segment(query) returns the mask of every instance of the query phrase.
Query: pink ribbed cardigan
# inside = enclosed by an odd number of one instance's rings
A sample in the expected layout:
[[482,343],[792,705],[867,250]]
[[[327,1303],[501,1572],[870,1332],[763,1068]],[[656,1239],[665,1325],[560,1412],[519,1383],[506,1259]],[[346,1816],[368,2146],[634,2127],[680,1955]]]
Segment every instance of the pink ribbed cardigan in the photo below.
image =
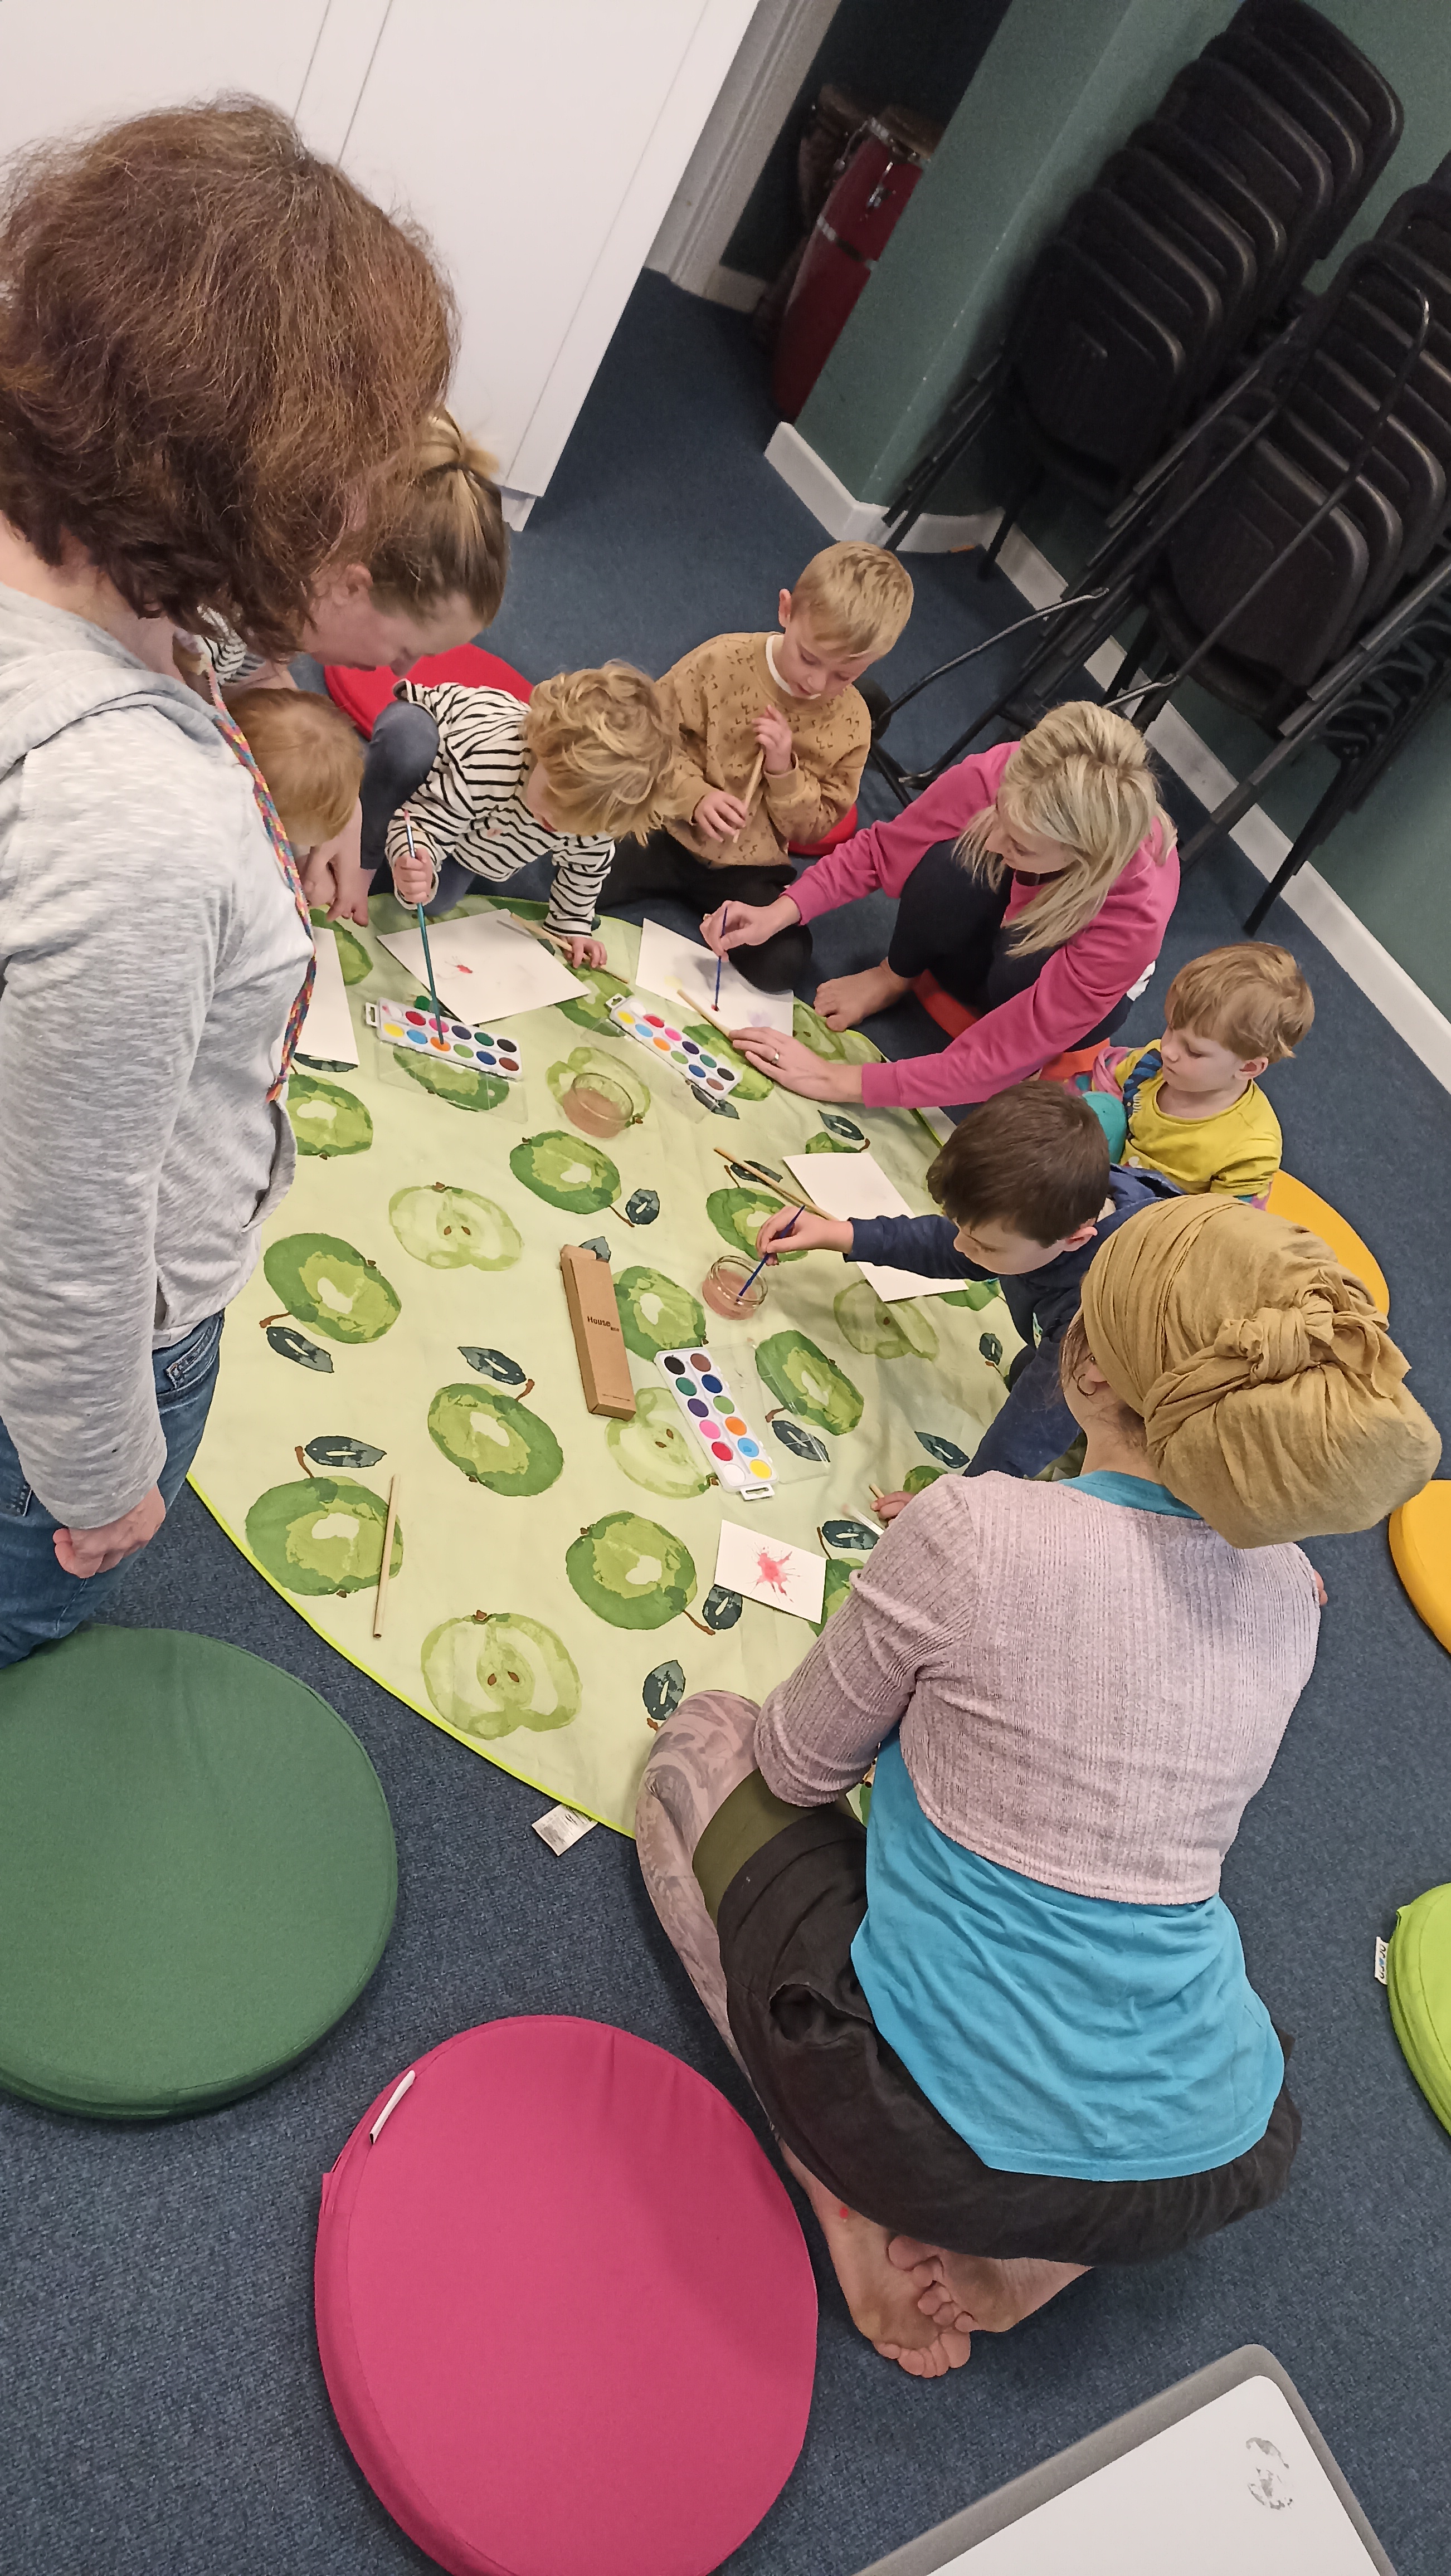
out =
[[977,1479],[943,1478],[914,1500],[887,1532],[796,1672],[767,1696],[757,1724],[756,1759],[770,1789],[792,1804],[822,1805],[854,1783],[899,1721],[903,1757],[925,1816],[957,1844],[1038,1881],[1080,1894],[1138,1904],[1186,1904],[1212,1895],[1247,1801],[1264,1782],[1314,1658],[1320,1617],[1310,1564],[1294,1544],[1238,1551],[1203,1522],[1131,1509],[1070,1488],[991,1473]]

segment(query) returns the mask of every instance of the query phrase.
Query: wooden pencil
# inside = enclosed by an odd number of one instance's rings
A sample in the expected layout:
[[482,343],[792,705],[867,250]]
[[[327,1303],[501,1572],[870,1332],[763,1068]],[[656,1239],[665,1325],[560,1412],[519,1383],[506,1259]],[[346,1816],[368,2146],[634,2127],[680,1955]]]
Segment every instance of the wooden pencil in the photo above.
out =
[[395,1473],[390,1480],[389,1495],[373,1622],[373,1635],[375,1639],[383,1636],[393,1546],[401,1489],[401,1475]]

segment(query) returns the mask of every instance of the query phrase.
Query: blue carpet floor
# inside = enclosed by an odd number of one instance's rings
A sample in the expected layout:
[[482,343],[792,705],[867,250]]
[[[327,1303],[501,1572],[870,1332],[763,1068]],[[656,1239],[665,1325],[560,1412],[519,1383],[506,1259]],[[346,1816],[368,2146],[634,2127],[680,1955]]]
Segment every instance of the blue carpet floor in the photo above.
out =
[[[374,2502],[334,2429],[311,2329],[311,2255],[320,2177],[384,2078],[456,2029],[493,2016],[551,2010],[612,2020],[673,2050],[752,2109],[644,1901],[630,1844],[601,1829],[559,1860],[528,1829],[545,1802],[430,1728],[333,1655],[249,1570],[189,1493],[137,1568],[116,1615],[230,1639],[304,1677],[347,1718],[378,1765],[396,1825],[402,1886],[396,1932],[372,1986],[343,2027],[300,2069],[256,2099],[203,2119],[136,2131],[92,2126],[0,2102],[0,2411],[9,2463],[0,2537],[3,2576],[393,2576],[425,2564]],[[1274,2210],[1168,2264],[1089,2277],[1009,2338],[981,2338],[968,2368],[933,2386],[911,2383],[854,2335],[810,2224],[823,2313],[815,2403],[800,2467],[765,2524],[729,2563],[734,2576],[842,2576],[1220,2354],[1263,2340],[1295,2377],[1402,2576],[1441,2576],[1450,2524],[1451,2150],[1397,2052],[1371,1953],[1399,1903],[1451,1874],[1448,1661],[1401,1596],[1381,1532],[1314,1547],[1331,1594],[1318,1668],[1224,1873],[1254,1980],[1297,2041],[1293,2075],[1306,2135],[1287,2198]],[[774,418],[742,323],[647,276],[634,296],[549,492],[517,544],[508,602],[488,641],[534,675],[620,653],[655,671],[711,631],[760,626],[822,533],[761,459]],[[1451,1234],[1451,1102],[1318,945],[1283,912],[1269,926],[1297,950],[1317,996],[1318,1021],[1298,1060],[1270,1076],[1291,1169],[1339,1204],[1380,1255],[1420,1398],[1451,1427],[1445,1269]],[[892,689],[1023,611],[1006,581],[976,582],[968,558],[917,558],[918,610],[883,674]],[[1237,933],[1254,881],[1233,851],[1188,879],[1159,973]],[[993,690],[983,663],[918,706],[894,747],[930,755]],[[824,973],[881,955],[882,909],[869,903],[830,920],[818,943]],[[873,1032],[898,1056],[938,1041],[914,1005]],[[1144,1001],[1132,1034],[1156,1033],[1156,1005]]]

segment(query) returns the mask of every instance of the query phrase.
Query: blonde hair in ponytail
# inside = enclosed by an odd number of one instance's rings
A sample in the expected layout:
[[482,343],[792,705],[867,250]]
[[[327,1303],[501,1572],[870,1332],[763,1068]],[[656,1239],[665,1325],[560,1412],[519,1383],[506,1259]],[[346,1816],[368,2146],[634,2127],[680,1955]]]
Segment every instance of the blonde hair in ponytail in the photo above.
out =
[[1175,828],[1160,804],[1144,737],[1124,718],[1091,702],[1070,702],[1054,708],[1020,740],[1004,770],[995,804],[973,817],[956,846],[956,855],[972,874],[997,887],[1003,880],[1007,863],[983,845],[996,814],[1012,827],[1056,840],[1075,852],[1075,863],[1043,886],[1016,917],[1011,945],[1016,954],[1060,947],[1097,914],[1109,889],[1156,826],[1156,861],[1162,865],[1175,845]]
[[466,598],[482,626],[490,624],[502,601],[508,562],[508,534],[494,477],[495,458],[469,438],[446,410],[428,416],[386,532],[368,560],[378,606],[386,609],[427,610],[458,594]]

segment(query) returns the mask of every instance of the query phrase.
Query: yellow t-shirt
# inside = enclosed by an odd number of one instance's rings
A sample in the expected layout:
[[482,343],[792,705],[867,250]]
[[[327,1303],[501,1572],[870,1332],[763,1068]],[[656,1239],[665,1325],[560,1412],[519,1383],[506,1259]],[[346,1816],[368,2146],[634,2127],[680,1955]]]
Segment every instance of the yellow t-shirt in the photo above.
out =
[[[1282,1159],[1282,1136],[1279,1122],[1263,1090],[1252,1080],[1239,1100],[1219,1114],[1195,1120],[1168,1116],[1158,1107],[1163,1071],[1148,1074],[1135,1094],[1129,1113],[1124,1164],[1160,1172],[1188,1194],[1212,1192],[1257,1200],[1266,1193]],[[1112,1070],[1121,1090],[1143,1057],[1158,1050],[1143,1048],[1130,1051]]]

